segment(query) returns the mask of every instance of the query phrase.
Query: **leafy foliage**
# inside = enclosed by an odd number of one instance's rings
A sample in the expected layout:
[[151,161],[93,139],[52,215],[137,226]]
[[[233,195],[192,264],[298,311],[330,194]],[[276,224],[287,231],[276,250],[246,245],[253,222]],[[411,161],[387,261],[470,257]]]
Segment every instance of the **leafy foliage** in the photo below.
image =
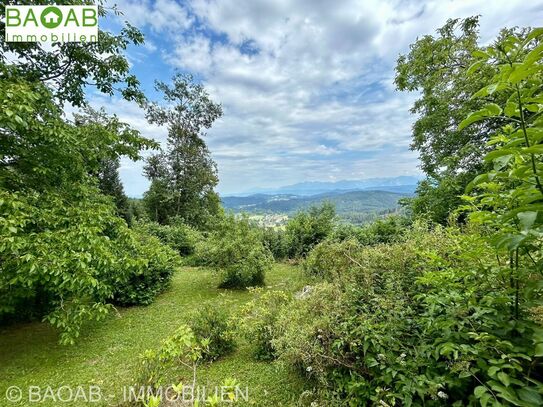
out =
[[273,256],[276,261],[285,259],[287,257],[289,249],[285,231],[277,228],[264,227],[266,228],[262,228],[262,240],[265,247],[271,252]]
[[[494,92],[504,95],[504,102],[500,105],[490,102],[466,117],[459,127],[464,128],[483,122],[500,123],[503,127],[487,144],[495,149],[484,157],[493,167],[490,171],[479,175],[468,186],[467,191],[477,190],[478,194],[464,197],[469,204],[466,208],[471,211],[470,218],[490,227],[492,231],[492,242],[497,249],[505,249],[509,254],[509,263],[501,271],[505,283],[504,288],[511,298],[511,310],[501,317],[510,325],[510,338],[522,335],[531,339],[533,343],[520,345],[515,340],[504,349],[505,354],[517,353],[532,364],[538,364],[538,357],[543,356],[543,333],[540,329],[534,330],[524,322],[527,307],[541,307],[541,275],[543,271],[543,156],[543,63],[543,29],[537,28],[523,36],[510,35],[476,55],[481,59],[476,63],[474,71],[484,63],[494,65],[496,73],[489,83],[473,95],[473,99],[488,100]],[[543,401],[541,396],[543,385],[528,374],[519,376],[523,363],[515,360],[492,363],[487,372],[490,377],[475,389],[475,396],[484,404],[498,405],[501,401],[514,405],[540,405]]]
[[290,258],[303,257],[317,244],[328,236],[332,231],[334,225],[335,215],[335,209],[330,203],[324,203],[320,206],[315,206],[306,211],[300,212],[289,221],[286,227],[286,239],[288,243],[288,254]]
[[177,369],[183,366],[191,370],[193,375],[192,388],[196,388],[196,381],[197,367],[202,363],[204,354],[207,350],[209,343],[209,339],[198,338],[194,333],[189,326],[184,324],[178,327],[171,336],[164,340],[161,347],[157,350],[147,350],[140,356],[141,360],[141,366],[139,384],[156,388],[160,386],[169,385]]
[[156,145],[118,121],[115,126],[103,126],[98,123],[86,123],[76,126],[64,121],[50,91],[40,83],[28,81],[11,68],[3,66],[2,71],[4,78],[0,83],[0,180],[1,210],[0,221],[3,239],[0,245],[1,272],[0,279],[1,314],[4,318],[14,314],[44,317],[61,331],[61,342],[72,343],[78,335],[84,321],[103,317],[109,309],[107,302],[112,298],[115,287],[125,283],[131,269],[137,269],[148,260],[134,246],[134,240],[125,223],[116,216],[113,201],[100,194],[94,175],[105,159],[115,160],[123,153],[137,160],[141,149]]
[[127,264],[125,268],[126,280],[114,290],[113,301],[121,305],[127,306],[132,305],[148,305],[153,302],[156,296],[168,287],[173,273],[175,269],[179,264],[179,258],[176,252],[160,243],[160,239],[141,233],[131,232],[134,237],[133,244],[134,256],[143,260],[132,267]]
[[[10,63],[17,75],[23,75],[31,82],[39,82],[47,85],[53,94],[53,98],[61,107],[66,101],[77,107],[86,105],[84,90],[88,86],[94,86],[102,93],[113,95],[117,89],[124,99],[144,103],[145,97],[139,88],[139,81],[130,71],[130,65],[124,53],[130,45],[141,45],[144,41],[142,33],[132,25],[126,24],[118,35],[99,29],[98,42],[90,43],[55,43],[48,47],[38,42],[15,43],[3,42],[0,46],[0,66]],[[5,37],[5,6],[21,4],[17,1],[7,0],[0,5],[0,36]],[[35,5],[47,5],[52,3],[66,5],[82,3],[76,0],[70,0],[62,2],[39,0],[31,3]],[[97,2],[100,17],[105,17],[109,11],[120,14],[116,8],[111,9],[105,8],[103,0]]]
[[459,129],[458,124],[472,111],[481,108],[484,104],[479,100],[470,99],[470,95],[477,91],[495,73],[491,67],[484,66],[475,74],[466,79],[466,72],[476,59],[471,53],[481,50],[478,44],[478,16],[464,19],[451,19],[437,31],[437,36],[426,35],[411,45],[409,54],[398,57],[395,82],[400,91],[421,91],[421,96],[412,107],[411,112],[420,115],[413,127],[413,139],[412,148],[419,152],[423,171],[431,177],[438,178],[444,174],[453,174],[460,171],[473,173],[480,170],[482,163],[480,157],[487,149],[484,144],[497,128],[496,123],[488,123],[480,127],[468,129]]
[[[114,286],[124,282],[124,266],[135,266],[135,260],[121,251],[122,246],[131,243],[127,228],[115,214],[108,202],[91,189],[80,189],[69,198],[79,198],[79,203],[75,203],[63,196],[52,192],[19,194],[0,190],[0,227],[2,239],[0,246],[0,257],[2,261],[0,280],[0,308],[2,316],[33,312],[39,317],[45,316],[49,322],[61,330],[63,342],[72,342],[78,336],[83,320],[103,317],[108,310],[106,300],[112,297]],[[36,309],[32,309],[29,304],[36,304]]]
[[446,225],[450,219],[451,214],[462,204],[461,196],[464,192],[466,185],[470,182],[474,175],[473,173],[463,173],[450,176],[446,174],[442,175],[438,178],[429,177],[419,183],[417,187],[416,196],[409,198],[403,199],[401,203],[405,206],[410,209],[415,216],[424,217],[434,222]]
[[330,238],[334,240],[340,240],[355,239],[363,245],[372,245],[380,243],[391,243],[402,239],[404,233],[411,223],[411,219],[405,216],[399,215],[390,215],[374,221],[366,225],[359,227],[351,225],[338,225],[335,229]]
[[208,238],[197,245],[196,256],[200,264],[217,268],[221,272],[219,285],[223,288],[243,288],[264,285],[265,274],[271,267],[273,258],[270,252],[263,244],[259,232],[245,218],[237,219],[233,216],[226,216],[216,227],[214,231],[209,234]]
[[350,240],[344,240],[340,242],[329,240],[324,241],[315,246],[314,248],[305,259],[303,263],[303,268],[305,273],[310,276],[317,277],[330,281],[334,281],[338,274],[343,274],[349,272],[350,268],[356,263],[356,258],[363,246],[356,240],[352,239]]
[[[365,247],[355,240],[332,241],[319,244],[307,258],[305,268],[309,273],[325,279],[280,316],[272,343],[282,359],[297,367],[320,385],[326,403],[357,405],[372,403],[392,406],[491,405],[539,406],[543,403],[542,365],[543,331],[538,319],[541,303],[543,188],[541,184],[542,158],[542,88],[543,28],[517,34],[506,32],[492,46],[474,51],[470,74],[479,75],[481,88],[466,105],[479,106],[460,123],[456,132],[468,130],[489,143],[482,147],[489,171],[477,176],[467,188],[472,195],[463,197],[469,203],[460,209],[468,212],[469,220],[483,226],[478,230],[469,222],[464,230],[434,228],[418,225],[397,243]],[[430,98],[434,84],[427,89]],[[450,204],[446,194],[441,199]],[[446,93],[455,86],[444,87]]]
[[180,255],[185,256],[192,255],[195,251],[197,242],[199,242],[203,238],[200,232],[181,222],[175,222],[169,225],[161,225],[155,222],[139,222],[134,225],[134,229],[156,237],[164,244],[177,251]]
[[[415,198],[406,201],[416,215],[424,214],[434,221],[446,224],[450,214],[462,203],[459,198],[465,187],[476,175],[487,167],[482,158],[489,148],[486,143],[502,125],[499,121],[479,122],[475,127],[458,126],[470,112],[483,109],[487,101],[470,97],[487,83],[495,72],[495,67],[478,59],[477,54],[484,52],[483,47],[478,44],[479,17],[471,17],[464,19],[452,19],[439,29],[436,36],[426,35],[412,44],[409,54],[398,57],[395,82],[399,90],[422,92],[410,111],[418,116],[413,128],[413,141],[411,147],[419,153],[423,170],[429,178],[420,184]],[[488,102],[501,104],[506,100],[501,92],[494,92],[487,97]],[[504,30],[498,41],[502,41],[512,30]]]
[[264,291],[260,288],[255,290],[257,296],[242,308],[237,319],[239,331],[254,347],[254,355],[257,360],[272,360],[276,358],[276,350],[272,342],[274,338],[278,336],[277,331],[276,322],[281,312],[291,301],[291,295],[283,291]]
[[[119,175],[120,160],[119,157],[106,157],[100,160],[98,171],[94,174],[98,180],[98,187],[103,194],[113,198],[118,213],[131,227],[132,221],[132,212]],[[97,111],[87,106],[83,110],[83,112],[74,114],[75,122],[76,126],[83,126],[94,127],[95,133],[104,133],[104,129],[114,134],[137,135],[128,125],[119,121],[117,117],[109,117],[103,108]],[[107,133],[102,135],[107,138]]]
[[173,77],[173,86],[157,81],[157,90],[163,93],[165,102],[174,107],[162,107],[157,104],[151,104],[148,108],[148,118],[151,123],[168,126],[167,150],[150,157],[145,168],[145,174],[151,181],[151,187],[146,193],[144,199],[150,218],[158,223],[167,224],[174,218],[181,218],[189,225],[200,228],[205,227],[210,218],[219,214],[219,198],[213,189],[218,183],[216,166],[202,137],[202,131],[211,127],[212,123],[222,115],[222,107],[211,100],[202,85],[194,83],[192,76],[179,74]]
[[[534,253],[540,262],[540,247],[543,229],[543,119],[540,115],[543,111],[543,64],[543,46],[541,29],[535,29],[525,39],[514,36],[510,36],[504,41],[487,48],[481,56],[481,61],[494,63],[498,71],[488,85],[473,95],[476,99],[485,99],[490,93],[499,92],[508,96],[502,106],[490,102],[483,108],[470,114],[459,126],[463,128],[471,126],[479,122],[494,121],[503,125],[502,130],[487,143],[495,149],[485,156],[485,160],[493,165],[493,169],[476,177],[468,187],[468,192],[475,188],[481,192],[475,197],[464,197],[476,207],[472,218],[499,228],[496,238],[497,247],[504,247],[512,251],[519,250]],[[524,52],[532,43],[536,44],[530,52]]]
[[334,281],[317,284],[309,296],[298,299],[279,318],[276,338],[272,342],[278,351],[279,357],[297,367],[322,387],[324,399],[345,405],[360,405],[368,402],[392,405],[440,405],[457,403],[476,405],[482,382],[488,389],[487,403],[509,402],[514,383],[521,383],[523,390],[514,397],[522,398],[524,405],[539,398],[540,385],[530,388],[527,383],[536,383],[533,369],[541,363],[532,357],[541,329],[524,317],[517,326],[525,333],[521,337],[512,333],[515,328],[507,316],[513,296],[500,286],[500,268],[495,265],[494,252],[482,237],[453,230],[435,230],[431,233],[417,227],[406,242],[363,248],[333,268]]
[[208,361],[212,361],[230,353],[234,350],[236,345],[230,319],[230,315],[224,308],[208,303],[198,308],[192,315],[189,322],[190,327],[197,337],[201,338],[205,338],[209,340],[208,345],[203,353],[202,358]]

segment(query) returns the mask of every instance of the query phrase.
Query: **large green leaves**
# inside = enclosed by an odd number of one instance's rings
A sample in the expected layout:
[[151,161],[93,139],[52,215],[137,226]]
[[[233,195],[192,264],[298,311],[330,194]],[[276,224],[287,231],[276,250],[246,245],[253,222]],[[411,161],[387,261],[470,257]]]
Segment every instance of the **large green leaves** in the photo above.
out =
[[462,130],[471,124],[481,120],[493,117],[498,116],[502,113],[501,107],[494,103],[491,103],[486,105],[481,109],[477,111],[472,113],[465,119],[459,124],[458,129]]
[[[496,73],[490,82],[473,96],[483,98],[490,97],[495,91],[506,95],[506,102],[501,105],[491,103],[472,113],[458,127],[462,129],[477,122],[493,120],[501,123],[502,127],[487,145],[494,150],[485,155],[485,161],[493,164],[493,169],[476,177],[468,186],[467,193],[476,193],[466,198],[472,220],[489,226],[492,233],[491,241],[499,252],[504,251],[509,253],[509,263],[503,268],[505,291],[509,291],[513,297],[510,316],[512,324],[518,324],[521,319],[521,306],[542,306],[539,298],[543,265],[542,247],[543,239],[543,123],[538,116],[542,110],[543,92],[543,45],[540,39],[543,34],[543,29],[534,29],[523,38],[511,36],[487,50],[486,62],[494,65]],[[474,394],[482,405],[493,405],[538,406],[542,404],[542,385],[530,377],[529,373],[520,380],[512,377],[515,373],[508,362],[490,360],[494,366],[487,370],[492,379],[475,388]],[[521,354],[526,364],[539,365],[535,358],[540,356],[543,350],[538,340],[534,347],[526,347]]]

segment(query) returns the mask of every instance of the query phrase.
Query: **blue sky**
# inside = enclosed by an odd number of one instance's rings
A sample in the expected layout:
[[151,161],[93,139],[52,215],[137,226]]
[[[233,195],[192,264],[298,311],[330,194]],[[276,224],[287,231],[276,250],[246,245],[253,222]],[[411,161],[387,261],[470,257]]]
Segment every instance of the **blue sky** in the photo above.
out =
[[[393,81],[395,60],[419,37],[433,32],[450,18],[481,14],[481,39],[487,43],[505,26],[534,26],[543,21],[543,1],[499,1],[323,0],[190,0],[120,0],[115,2],[125,15],[99,22],[103,28],[118,30],[121,21],[126,20],[141,29],[147,38],[145,46],[129,48],[128,57],[145,90],[152,98],[154,79],[167,81],[176,70],[192,73],[205,84],[214,99],[223,105],[224,115],[208,133],[205,139],[218,166],[220,182],[218,191],[224,195],[259,187],[273,187],[305,181],[325,181],[419,174],[417,155],[409,149],[412,118],[409,108],[418,95],[395,92]],[[147,136],[164,142],[166,129],[148,125],[137,105],[91,93],[92,105],[104,106]],[[128,196],[141,196],[149,185],[142,175],[143,163],[122,160],[121,175]]]

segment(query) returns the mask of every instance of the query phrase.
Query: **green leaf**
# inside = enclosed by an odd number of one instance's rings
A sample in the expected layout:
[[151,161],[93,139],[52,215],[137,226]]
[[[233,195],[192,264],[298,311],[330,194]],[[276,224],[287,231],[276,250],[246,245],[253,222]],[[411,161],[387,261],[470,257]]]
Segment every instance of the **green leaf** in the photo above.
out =
[[509,117],[519,117],[520,115],[519,116],[518,104],[514,102],[510,101],[508,101],[504,110],[504,114]]
[[475,62],[467,69],[466,73],[467,75],[471,75],[477,71],[485,62],[484,60],[479,60]]
[[470,193],[473,189],[476,186],[488,181],[489,179],[489,175],[485,173],[486,174],[481,174],[475,177],[466,187],[466,193]]
[[481,398],[481,396],[487,392],[487,388],[483,386],[477,386],[474,390],[474,394],[477,398]]
[[482,110],[484,110],[488,111],[489,115],[491,115],[496,116],[501,114],[502,112],[502,110],[500,106],[494,103],[490,103],[486,105],[485,105]]
[[489,103],[479,110],[470,114],[467,118],[462,121],[458,127],[458,130],[462,130],[466,127],[475,122],[490,117],[497,116],[501,114],[502,110],[497,104],[493,103]]
[[508,374],[504,372],[499,372],[497,375],[498,378],[507,388],[510,384],[510,379]]
[[494,377],[496,373],[500,370],[500,367],[495,366],[491,366],[488,370],[488,372],[489,376]]
[[498,83],[494,83],[486,86],[481,89],[472,96],[472,100],[473,99],[481,97],[485,97],[491,95],[497,91],[503,90],[503,89],[507,88],[508,84],[504,82],[500,82]]
[[480,50],[476,50],[472,52],[472,56],[476,58],[482,58],[485,60],[490,58],[490,55],[484,51]]
[[535,348],[535,351],[534,356],[539,357],[543,357],[543,343],[538,343]]
[[535,154],[543,154],[543,144],[539,144],[529,147],[525,148],[522,150],[524,153]]
[[471,114],[459,124],[458,129],[460,131],[477,121],[481,120],[485,118],[486,117],[477,112]]
[[539,393],[535,390],[531,388],[527,387],[523,387],[519,389],[518,388],[517,392],[521,400],[531,403],[536,406],[540,406],[543,405],[543,399]]
[[492,395],[489,393],[485,393],[481,396],[480,401],[482,407],[486,407],[486,406],[491,398],[492,398]]
[[538,215],[538,213],[533,211],[529,211],[525,212],[521,212],[516,215],[519,219],[524,231],[530,230],[536,220]]
[[527,54],[524,60],[524,64],[529,65],[533,64],[541,58],[543,53],[543,43],[539,45]]
[[528,34],[526,38],[526,42],[528,42],[538,37],[543,35],[543,27],[538,27],[536,28],[535,28]]
[[498,158],[503,156],[512,155],[515,151],[514,149],[502,148],[501,148],[488,153],[484,158],[484,160],[488,162],[492,161]]

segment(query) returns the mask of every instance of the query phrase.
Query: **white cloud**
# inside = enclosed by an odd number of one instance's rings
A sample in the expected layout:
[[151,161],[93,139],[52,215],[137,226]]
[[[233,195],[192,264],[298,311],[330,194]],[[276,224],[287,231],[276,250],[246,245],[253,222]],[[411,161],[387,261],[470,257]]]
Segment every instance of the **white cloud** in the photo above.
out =
[[416,154],[409,151],[411,118],[409,109],[416,95],[395,93],[393,82],[395,60],[399,54],[408,52],[409,45],[422,35],[432,34],[450,18],[481,14],[481,38],[487,43],[505,26],[521,26],[534,25],[543,21],[543,6],[540,2],[467,0],[463,1],[369,0],[348,0],[332,2],[328,0],[194,0],[182,5],[171,0],[123,0],[119,3],[130,21],[159,34],[162,41],[155,43],[167,64],[199,74],[214,98],[224,105],[225,116],[210,130],[207,140],[219,167],[220,191],[227,192],[259,186],[274,186],[298,181],[410,174],[418,174]]
[[181,4],[174,0],[117,0],[109,1],[110,5],[116,4],[123,15],[118,18],[121,20],[127,20],[132,24],[141,29],[149,27],[155,32],[166,32],[164,31],[176,32],[190,28],[193,22],[186,9]]

